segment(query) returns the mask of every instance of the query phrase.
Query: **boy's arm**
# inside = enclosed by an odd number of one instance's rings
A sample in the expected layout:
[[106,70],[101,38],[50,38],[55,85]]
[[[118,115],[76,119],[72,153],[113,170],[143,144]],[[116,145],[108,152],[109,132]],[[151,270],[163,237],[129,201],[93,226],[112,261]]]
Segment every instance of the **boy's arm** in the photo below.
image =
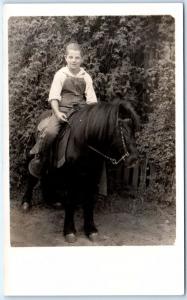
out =
[[63,85],[65,78],[65,76],[64,76],[58,72],[57,72],[54,77],[51,87],[49,95],[49,99],[48,100],[50,103],[53,111],[55,115],[59,121],[66,122],[67,120],[66,115],[62,112],[60,112],[59,107],[59,103],[61,100],[61,93]]
[[86,74],[85,78],[86,86],[85,94],[86,98],[86,103],[88,104],[97,103],[97,99],[94,89],[92,79],[90,76],[91,75]]
[[60,111],[59,108],[59,101],[54,99],[52,100],[51,101],[51,106],[54,113],[58,120],[63,122],[67,122],[67,118],[66,114]]

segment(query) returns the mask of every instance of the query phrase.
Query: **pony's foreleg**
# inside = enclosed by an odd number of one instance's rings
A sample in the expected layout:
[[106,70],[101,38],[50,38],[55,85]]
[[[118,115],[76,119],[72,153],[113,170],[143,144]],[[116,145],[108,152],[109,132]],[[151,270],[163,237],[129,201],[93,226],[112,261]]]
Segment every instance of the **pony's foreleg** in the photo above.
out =
[[27,182],[26,189],[24,195],[22,199],[22,203],[21,204],[23,211],[25,211],[25,212],[29,210],[32,204],[32,198],[33,190],[38,181],[38,178],[37,178],[33,176],[29,173]]
[[84,219],[84,230],[86,235],[90,240],[95,241],[97,237],[98,233],[98,231],[94,222],[94,212],[95,200],[93,195],[86,196],[83,203]]
[[76,237],[75,235],[76,231],[74,221],[74,219],[75,205],[73,201],[70,200],[72,199],[67,199],[65,205],[65,212],[64,229],[64,235],[67,242],[72,243],[76,241]]

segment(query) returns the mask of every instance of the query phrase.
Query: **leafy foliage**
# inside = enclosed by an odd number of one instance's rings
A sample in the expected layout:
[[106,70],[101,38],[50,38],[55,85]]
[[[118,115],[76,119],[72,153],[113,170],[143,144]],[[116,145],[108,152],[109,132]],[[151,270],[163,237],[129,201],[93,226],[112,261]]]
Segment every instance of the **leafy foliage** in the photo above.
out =
[[9,19],[9,96],[10,118],[10,177],[12,187],[21,187],[25,175],[28,156],[28,152],[32,145],[32,135],[38,118],[42,111],[48,107],[48,94],[54,74],[64,63],[65,45],[70,41],[78,41],[84,48],[84,66],[93,78],[95,88],[97,96],[100,101],[113,101],[117,98],[130,100],[141,118],[142,128],[138,136],[138,146],[142,157],[147,157],[155,166],[154,182],[151,187],[151,191],[161,199],[164,193],[171,191],[173,186],[175,170],[175,80],[174,75],[175,67],[174,60],[175,56],[174,49],[174,19],[169,16],[94,16],[90,17],[13,17]]

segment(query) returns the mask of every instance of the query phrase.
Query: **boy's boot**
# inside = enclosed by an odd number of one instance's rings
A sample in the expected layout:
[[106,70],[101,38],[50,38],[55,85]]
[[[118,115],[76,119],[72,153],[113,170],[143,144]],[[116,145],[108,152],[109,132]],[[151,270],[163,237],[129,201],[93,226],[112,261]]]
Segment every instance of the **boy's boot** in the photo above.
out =
[[36,154],[34,158],[30,161],[29,166],[29,171],[31,175],[37,178],[41,178],[44,173],[46,169],[46,166],[47,156],[42,154],[43,155],[39,154]]

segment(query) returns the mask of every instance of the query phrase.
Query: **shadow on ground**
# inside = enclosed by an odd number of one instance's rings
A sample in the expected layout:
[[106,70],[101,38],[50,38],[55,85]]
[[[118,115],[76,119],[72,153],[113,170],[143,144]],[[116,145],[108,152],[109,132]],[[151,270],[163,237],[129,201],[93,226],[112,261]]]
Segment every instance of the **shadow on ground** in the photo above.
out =
[[83,226],[82,211],[78,209],[75,216],[75,221],[77,232],[77,240],[73,245],[66,242],[63,235],[64,209],[60,210],[48,207],[42,203],[34,205],[28,213],[24,213],[20,208],[20,204],[16,199],[11,201],[10,220],[11,245],[20,247],[37,246],[109,246],[162,245],[172,245],[175,241],[175,232],[176,228],[175,219],[175,206],[168,206],[164,208],[152,203],[143,203],[134,209],[133,204],[133,199],[126,200],[122,197],[114,195],[107,199],[99,200],[96,206],[95,217],[95,222],[99,230],[99,235],[97,241],[92,242],[86,238],[83,232]]

